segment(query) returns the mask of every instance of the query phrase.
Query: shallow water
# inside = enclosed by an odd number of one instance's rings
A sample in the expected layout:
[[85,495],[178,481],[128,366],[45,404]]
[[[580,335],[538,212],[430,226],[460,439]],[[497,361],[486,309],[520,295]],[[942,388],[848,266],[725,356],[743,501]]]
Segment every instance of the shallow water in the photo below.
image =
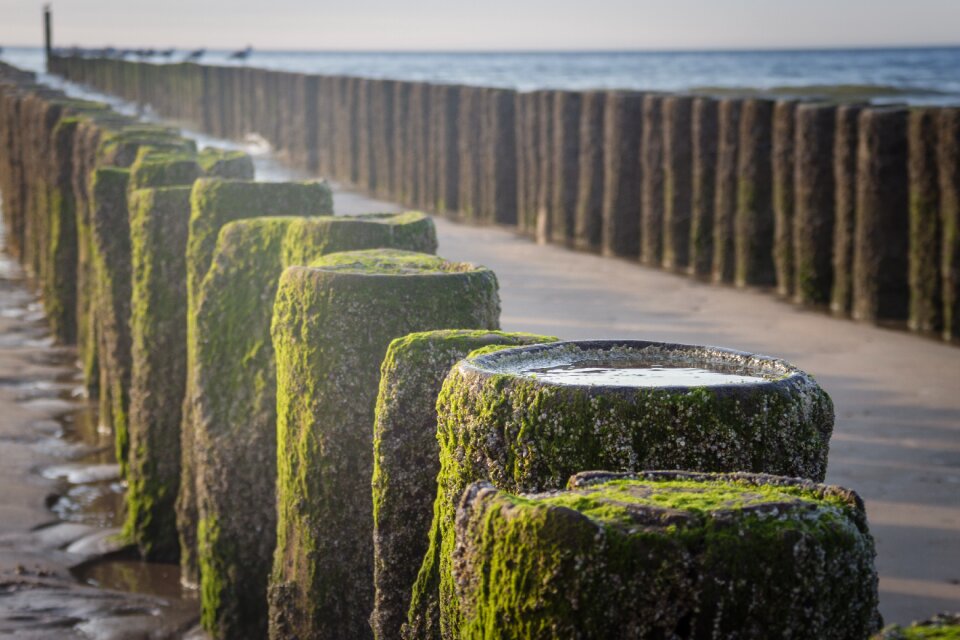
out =
[[[9,321],[0,335],[0,349],[24,351],[24,359],[56,367],[59,373],[8,375],[0,378],[0,386],[18,405],[47,413],[50,417],[30,422],[28,435],[34,448],[44,454],[43,459],[57,461],[35,469],[37,474],[56,483],[45,504],[61,521],[98,527],[104,536],[112,536],[123,523],[126,483],[120,479],[114,453],[114,438],[111,431],[100,424],[96,403],[87,397],[76,363],[76,352],[71,348],[54,345],[40,300],[29,285],[29,279],[23,268],[6,250],[6,226],[0,222],[0,315]],[[179,566],[143,562],[126,556],[111,556],[82,564],[72,572],[79,581],[120,591],[194,600],[197,592],[181,588]],[[100,553],[94,550],[79,553],[83,555]],[[114,543],[106,546],[113,549],[119,546]]]
[[180,565],[140,561],[134,558],[116,558],[83,565],[71,571],[75,578],[89,585],[113,590],[133,592],[170,598],[196,597],[196,592],[183,589],[180,584]]
[[765,382],[770,379],[757,375],[749,375],[695,367],[689,367],[654,365],[632,366],[628,364],[620,365],[610,365],[578,363],[530,369],[521,372],[522,375],[545,382],[563,385],[637,387],[692,387],[715,386],[735,384],[753,384]]

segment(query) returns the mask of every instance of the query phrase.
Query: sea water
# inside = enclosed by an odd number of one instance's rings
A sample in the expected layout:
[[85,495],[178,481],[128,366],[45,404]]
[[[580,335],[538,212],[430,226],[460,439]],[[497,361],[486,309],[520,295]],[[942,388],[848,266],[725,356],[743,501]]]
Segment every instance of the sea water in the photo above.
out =
[[[254,51],[245,62],[228,60],[229,52],[210,50],[199,61],[206,64],[237,65],[297,72],[524,89],[627,89],[677,92],[709,89],[708,94],[747,89],[799,97],[821,95],[824,87],[843,88],[830,95],[884,102],[907,102],[913,104],[960,104],[960,47],[725,51],[525,52],[370,52]],[[43,70],[43,51],[38,48],[8,47],[0,56],[4,61],[38,72]],[[156,56],[144,59],[153,63],[182,61],[188,52],[178,50],[168,57]]]

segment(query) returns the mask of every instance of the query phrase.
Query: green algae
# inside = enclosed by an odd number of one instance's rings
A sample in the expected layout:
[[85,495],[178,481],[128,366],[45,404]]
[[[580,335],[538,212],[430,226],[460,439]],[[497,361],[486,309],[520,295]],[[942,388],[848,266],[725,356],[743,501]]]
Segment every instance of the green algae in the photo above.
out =
[[[444,384],[437,403],[441,467],[429,545],[414,589],[405,637],[455,636],[457,627],[452,579],[453,525],[456,500],[471,481],[486,480],[507,491],[539,491],[561,487],[570,475],[584,469],[690,469],[710,471],[750,471],[823,479],[833,419],[832,401],[810,378],[776,360],[769,365],[783,376],[756,392],[744,389],[739,393],[717,388],[607,390],[600,388],[547,385],[537,380],[505,373],[530,356],[525,349],[513,349],[494,356],[470,358],[453,369]],[[701,361],[708,357],[734,359],[751,356],[722,350],[642,343],[605,346],[603,358],[615,358],[619,352],[636,357],[637,350],[664,352],[661,357],[677,357],[678,351]],[[578,343],[526,348],[548,354],[581,353]],[[448,615],[447,627],[440,629],[438,614]]]
[[[228,223],[221,229],[210,267],[201,285],[196,308],[196,356],[194,368],[195,454],[201,462],[195,470],[199,517],[217,520],[219,535],[202,546],[199,555],[204,569],[200,575],[205,628],[217,637],[266,634],[266,591],[275,539],[276,397],[275,359],[270,328],[278,282],[285,266],[312,261],[330,252],[381,246],[407,248],[436,247],[432,224],[422,213],[394,215],[293,217],[287,216],[242,219]],[[248,525],[252,516],[260,524],[254,530]],[[409,225],[419,229],[419,234],[404,232]]]
[[516,497],[495,490],[487,483],[476,483],[466,490],[457,515],[456,582],[462,616],[456,637],[472,638],[491,637],[641,637],[764,638],[788,632],[799,637],[836,638],[867,637],[879,624],[873,542],[866,525],[862,502],[850,491],[778,477],[737,474],[644,473],[636,475],[596,472],[573,477],[570,491]]
[[194,378],[197,344],[196,320],[201,284],[209,269],[221,228],[231,221],[262,216],[327,215],[332,213],[332,194],[326,184],[318,182],[290,183],[260,183],[249,181],[229,181],[213,178],[201,178],[195,182],[191,195],[191,210],[186,251],[187,327],[187,379],[182,411],[181,440],[181,480],[177,503],[177,518],[181,552],[181,566],[184,578],[189,583],[199,583],[196,549],[197,511],[193,457],[194,421],[193,409],[196,397]]
[[254,166],[251,158],[246,152],[225,150],[211,147],[206,147],[197,154],[197,161],[204,176],[238,180],[254,180]]
[[130,443],[126,519],[124,529],[127,538],[136,543],[144,557],[169,561],[178,559],[179,551],[174,507],[180,478],[180,408],[185,386],[186,276],[185,252],[189,214],[190,185],[133,191],[129,196],[131,237],[132,307],[130,323],[132,359],[130,394]]
[[371,621],[375,638],[397,638],[406,616],[412,586],[415,582],[421,559],[426,551],[432,515],[431,505],[436,494],[436,476],[439,469],[439,449],[436,438],[437,425],[436,400],[445,377],[454,364],[463,357],[504,347],[555,341],[551,337],[520,333],[507,333],[492,331],[440,330],[410,334],[391,342],[381,366],[380,385],[375,414],[373,445],[374,457],[373,477],[374,608]]
[[[272,636],[370,637],[368,618],[373,606],[372,502],[369,484],[373,468],[373,436],[369,425],[374,424],[381,363],[392,339],[418,331],[447,328],[496,329],[500,310],[494,273],[481,268],[448,272],[431,257],[414,257],[408,252],[385,251],[335,254],[313,267],[290,267],[282,275],[274,309],[273,335],[277,358],[278,534],[273,573],[270,584],[270,627]],[[420,276],[411,272],[419,266]]]
[[202,173],[195,154],[188,152],[159,149],[149,146],[139,148],[135,160],[131,166],[130,191],[143,188],[182,185],[191,185]]

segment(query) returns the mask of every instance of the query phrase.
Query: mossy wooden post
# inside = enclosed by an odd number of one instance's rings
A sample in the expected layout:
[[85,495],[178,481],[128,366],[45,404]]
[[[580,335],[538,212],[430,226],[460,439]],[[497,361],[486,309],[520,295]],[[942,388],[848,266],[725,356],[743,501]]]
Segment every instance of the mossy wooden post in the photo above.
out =
[[792,230],[794,299],[795,303],[811,305],[826,305],[830,302],[833,278],[832,262],[833,256],[836,194],[832,162],[835,134],[836,106],[828,104],[801,104],[796,108],[795,183],[794,217]]
[[370,192],[375,190],[377,181],[373,150],[374,141],[372,128],[373,118],[373,79],[359,78],[357,82],[357,95],[356,116],[358,120],[357,128],[358,166],[357,184],[365,191]]
[[797,103],[792,100],[778,100],[774,107],[773,119],[772,164],[774,227],[773,253],[776,281],[776,291],[779,296],[790,298],[794,292],[794,243],[793,239],[794,221],[794,184],[795,126]]
[[551,207],[550,240],[554,243],[567,246],[572,245],[575,231],[575,218],[578,195],[578,187],[580,152],[580,125],[583,97],[583,93],[570,91],[556,91],[554,101],[554,139],[552,147],[554,158],[552,163],[553,175],[552,183],[553,193]]
[[476,219],[479,205],[480,175],[481,158],[478,153],[480,137],[480,90],[475,87],[462,86],[460,90],[459,102],[460,106],[458,126],[459,134],[459,210],[464,219],[472,221]]
[[552,210],[554,204],[553,200],[555,172],[555,117],[554,104],[556,100],[556,91],[542,91],[537,94],[539,99],[537,108],[539,123],[539,158],[536,229],[535,234],[536,241],[541,244],[549,242],[552,235],[552,221],[554,217]]
[[52,330],[58,341],[64,344],[75,344],[77,340],[77,289],[78,249],[76,200],[72,184],[74,148],[79,121],[77,116],[60,119],[53,132],[53,147],[52,170],[55,176],[55,188],[50,204],[50,245],[46,277],[43,283],[45,308]]
[[581,118],[579,126],[579,163],[578,188],[573,239],[573,246],[581,251],[601,252],[603,232],[604,166],[604,120],[608,93],[604,91],[592,91],[583,93]]
[[459,207],[459,186],[460,172],[459,168],[460,156],[458,147],[459,141],[459,101],[461,93],[458,86],[444,85],[436,88],[441,98],[440,104],[442,112],[438,114],[438,123],[436,135],[438,136],[438,188],[436,206],[437,212],[455,215]]
[[604,180],[602,214],[602,251],[603,255],[638,258],[640,250],[641,188],[642,176],[640,152],[642,142],[643,120],[643,95],[635,92],[616,91],[610,93],[606,101],[606,111],[604,119]]
[[[323,75],[318,78],[317,107],[317,175],[332,176],[334,171],[333,159],[334,155],[333,144],[334,126],[333,119],[335,112],[333,106],[335,98],[335,77]],[[391,154],[389,162],[394,162]]]
[[664,206],[662,267],[673,270],[685,270],[689,263],[692,198],[692,112],[693,98],[686,96],[668,96],[663,101]]
[[641,200],[640,260],[644,265],[660,267],[662,262],[663,231],[664,187],[663,152],[663,124],[662,113],[663,95],[644,95],[642,140],[641,149],[642,187]]
[[[149,145],[150,137],[118,135],[102,144],[99,153],[123,163],[128,154],[137,153],[130,170],[103,168],[95,170],[91,185],[90,233],[96,292],[92,304],[96,319],[100,381],[101,422],[113,429],[116,445],[116,457],[125,475],[129,440],[129,394],[132,364],[130,327],[131,305],[131,254],[128,206],[120,191],[146,187],[191,183],[200,171],[194,159],[187,155],[159,153]],[[159,149],[167,145],[162,138],[156,138]]]
[[960,340],[960,109],[951,108],[940,111],[938,156],[939,176],[939,191],[941,206],[941,286],[943,305],[943,335],[946,340]]
[[677,637],[762,639],[791,636],[839,640],[867,637],[880,626],[874,544],[861,498],[850,490],[789,478],[758,474],[709,474],[668,471],[631,474],[596,471],[574,475],[566,491],[521,495],[498,491],[487,481],[468,486],[456,512],[455,584],[460,604],[460,637],[524,637],[533,629],[549,629],[550,637],[615,638]]
[[187,379],[183,402],[181,432],[181,478],[177,502],[177,526],[180,539],[182,580],[197,585],[200,576],[197,560],[197,530],[198,522],[193,440],[194,436],[195,366],[198,335],[196,329],[197,308],[200,286],[210,266],[220,229],[230,221],[249,217],[283,215],[323,215],[332,213],[332,195],[326,184],[317,182],[297,183],[258,183],[247,181],[224,181],[216,179],[203,178],[196,181],[191,194],[191,208],[186,257],[187,291]]
[[909,244],[909,278],[910,300],[908,327],[914,331],[931,333],[942,331],[941,266],[941,220],[937,158],[939,119],[939,110],[932,108],[917,108],[910,111],[908,126],[908,139],[909,155],[908,172],[910,219]]
[[408,146],[406,150],[406,160],[404,166],[404,196],[401,201],[405,204],[416,207],[422,207],[425,198],[426,174],[426,142],[428,127],[428,84],[420,82],[411,83],[408,119]]
[[394,152],[393,148],[394,138],[393,102],[395,94],[394,85],[396,81],[390,80],[375,80],[373,123],[374,130],[373,149],[374,172],[377,177],[376,188],[376,194],[382,197],[388,198],[392,195],[391,190],[394,179],[392,175],[394,169],[393,160]]
[[[460,637],[461,628],[452,576],[454,564],[454,513],[459,497],[470,482],[489,480],[498,488],[510,491],[540,491],[560,488],[570,473],[585,469],[674,469],[763,472],[822,480],[825,474],[829,442],[833,425],[833,407],[828,395],[806,374],[780,360],[715,348],[644,342],[602,341],[598,342],[566,342],[509,349],[463,360],[449,373],[437,402],[441,464],[429,546],[419,573],[408,616],[406,638]],[[560,384],[544,380],[531,370],[578,365],[623,367],[673,363],[764,377],[763,383],[738,385],[647,387]]]
[[215,177],[234,180],[254,180],[254,167],[251,156],[241,151],[230,151],[209,147],[204,149],[197,154],[196,161],[199,165],[203,177]]
[[439,450],[436,438],[437,426],[436,399],[446,375],[455,363],[477,349],[533,344],[555,340],[544,336],[490,331],[440,330],[407,335],[391,342],[381,368],[380,388],[376,407],[374,429],[373,511],[374,517],[374,573],[375,599],[371,623],[375,639],[398,638],[409,607],[410,593],[427,546],[439,463]]
[[494,150],[494,136],[492,111],[494,90],[489,88],[477,88],[476,105],[478,112],[478,127],[476,150],[477,157],[475,190],[476,202],[474,220],[482,224],[488,224],[494,220],[494,208],[493,201],[494,191],[493,176],[494,161],[492,157]]
[[718,102],[710,97],[699,97],[694,99],[692,111],[692,199],[689,266],[688,272],[693,276],[706,277],[712,273],[713,255],[714,214],[717,170],[717,153],[719,132],[718,123]]
[[91,218],[90,222],[92,258],[94,279],[92,307],[94,314],[100,377],[99,386],[99,400],[100,422],[114,431],[116,457],[125,473],[128,442],[126,428],[126,391],[129,380],[129,331],[127,323],[130,314],[129,227],[126,197],[129,169],[105,167],[94,171],[91,177]]
[[[428,252],[437,249],[433,221],[419,212],[396,214],[373,214],[361,216],[275,217],[241,219],[228,224],[221,230],[209,270],[202,283],[197,306],[197,355],[195,361],[195,452],[198,501],[202,620],[204,628],[216,637],[261,637],[267,635],[267,587],[276,535],[276,378],[270,326],[279,277],[286,266],[307,264],[325,254],[344,250],[390,247]],[[243,362],[238,371],[227,364]]]
[[538,94],[534,92],[519,92],[515,94],[516,104],[518,174],[517,181],[518,216],[517,231],[526,237],[535,237],[536,229],[537,192],[539,163],[539,121],[537,108]]
[[95,160],[95,150],[99,143],[101,128],[94,122],[94,118],[86,118],[79,123],[74,143],[72,184],[76,211],[77,247],[76,300],[76,329],[78,358],[85,386],[89,397],[97,397],[99,377],[93,310],[93,287],[95,282],[92,258],[92,234],[90,229],[91,211],[90,203],[89,180]]
[[410,90],[412,84],[408,82],[397,82],[394,86],[394,122],[393,129],[394,133],[393,154],[394,162],[393,180],[391,187],[391,195],[398,201],[403,201],[404,188],[404,174],[406,163],[406,154],[410,143],[409,138]]
[[341,77],[339,94],[340,100],[338,112],[337,132],[338,136],[336,146],[338,153],[337,178],[345,183],[357,185],[358,165],[357,151],[358,147],[357,128],[357,84],[359,78]]
[[130,321],[132,364],[130,390],[130,441],[125,536],[136,544],[146,559],[176,561],[179,555],[175,505],[180,478],[180,422],[186,372],[186,250],[190,203],[190,185],[136,190],[129,197],[132,277],[131,296],[133,312]]
[[772,193],[772,147],[773,101],[760,99],[748,99],[743,102],[740,120],[740,139],[738,161],[737,205],[734,223],[734,283],[741,287],[752,285],[773,285],[775,281],[773,258],[773,243],[774,221]]
[[[273,335],[277,363],[278,513],[278,539],[270,591],[270,627],[271,637],[370,638],[369,616],[373,607],[372,505],[370,487],[373,459],[372,429],[381,362],[392,339],[417,331],[445,328],[496,329],[500,310],[495,276],[489,270],[416,253],[386,250],[332,254],[307,267],[290,267],[281,278],[274,314]],[[389,312],[402,307],[404,313]]]
[[833,156],[833,166],[835,190],[835,217],[832,262],[833,279],[830,307],[834,315],[845,316],[850,313],[852,293],[853,251],[856,220],[856,186],[857,152],[859,133],[859,115],[864,107],[855,105],[841,105],[837,107]]
[[854,319],[870,322],[882,320],[907,320],[909,304],[908,269],[909,225],[907,128],[908,110],[896,107],[865,108],[859,118],[859,139],[857,161],[857,198],[853,272],[852,313]]
[[515,91],[504,89],[492,90],[489,96],[490,102],[491,130],[493,144],[489,156],[493,161],[488,178],[493,210],[490,221],[498,225],[516,226],[518,218],[517,183],[517,139],[515,101]]

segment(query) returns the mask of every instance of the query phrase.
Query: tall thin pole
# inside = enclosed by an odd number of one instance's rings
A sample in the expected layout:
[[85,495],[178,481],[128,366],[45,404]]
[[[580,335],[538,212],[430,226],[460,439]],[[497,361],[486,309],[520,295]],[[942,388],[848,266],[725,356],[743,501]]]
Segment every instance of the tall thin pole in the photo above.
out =
[[46,4],[44,7],[44,37],[46,60],[47,68],[49,69],[52,51],[52,16],[50,4]]

